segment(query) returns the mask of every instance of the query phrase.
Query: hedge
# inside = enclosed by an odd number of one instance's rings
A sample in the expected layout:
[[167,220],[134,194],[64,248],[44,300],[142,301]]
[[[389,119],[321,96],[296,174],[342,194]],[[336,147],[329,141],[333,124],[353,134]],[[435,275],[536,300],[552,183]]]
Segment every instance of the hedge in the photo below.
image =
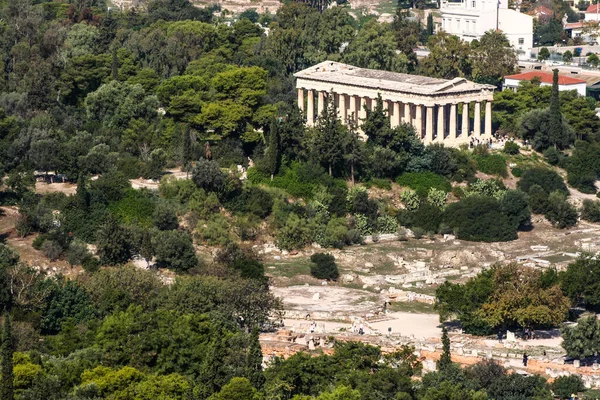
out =
[[400,186],[409,187],[416,191],[420,197],[427,197],[430,188],[435,188],[449,193],[452,189],[450,181],[444,177],[431,172],[414,172],[412,173],[405,173],[398,177],[396,181]]

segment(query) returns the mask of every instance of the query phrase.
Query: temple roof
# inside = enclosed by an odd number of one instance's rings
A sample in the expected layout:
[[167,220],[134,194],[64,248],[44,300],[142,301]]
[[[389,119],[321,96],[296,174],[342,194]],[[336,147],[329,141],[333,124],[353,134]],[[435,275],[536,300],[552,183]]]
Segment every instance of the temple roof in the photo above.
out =
[[431,95],[456,94],[460,93],[495,89],[494,85],[478,84],[462,78],[457,78],[450,80],[386,71],[362,68],[331,61],[325,61],[294,74],[296,78],[347,85],[366,87],[377,89],[424,95]]

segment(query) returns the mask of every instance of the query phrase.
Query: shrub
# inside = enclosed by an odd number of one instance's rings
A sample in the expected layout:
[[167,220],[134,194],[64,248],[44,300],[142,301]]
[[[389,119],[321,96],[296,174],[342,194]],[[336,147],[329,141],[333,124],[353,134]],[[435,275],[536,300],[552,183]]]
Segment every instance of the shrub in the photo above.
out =
[[449,180],[439,175],[429,172],[413,172],[411,173],[406,173],[398,177],[396,181],[400,186],[409,187],[416,191],[420,197],[426,197],[430,188],[435,188],[446,192],[450,192],[452,188]]
[[45,240],[41,246],[41,250],[44,254],[50,261],[54,261],[58,259],[62,253],[63,249],[61,245],[57,242],[52,240]]
[[443,216],[443,222],[455,230],[458,230],[458,238],[467,240],[488,242],[503,241],[507,241],[517,239],[517,230],[514,226],[509,217],[501,211],[500,202],[494,198],[475,195],[463,199],[459,202],[448,205]]
[[315,253],[310,257],[311,263],[310,270],[312,276],[318,279],[336,280],[339,276],[338,268],[335,262],[335,258],[331,254],[319,253]]
[[300,217],[294,213],[291,213],[288,217],[283,227],[279,231],[277,235],[277,244],[279,248],[286,250],[301,249],[312,242],[312,228],[306,219]]
[[496,154],[489,154],[483,155],[476,156],[477,168],[482,172],[491,175],[496,175],[506,177],[507,173],[506,159],[502,155]]
[[363,214],[355,214],[353,217],[354,227],[363,237],[365,236],[369,236],[372,234],[372,230],[370,224],[369,226],[368,218]]
[[227,203],[226,206],[233,211],[245,213],[251,213],[261,218],[265,218],[270,214],[271,214],[274,202],[273,197],[270,193],[259,187],[253,186],[247,188],[243,191],[242,195],[238,196]]
[[192,173],[192,180],[198,187],[203,189],[207,192],[220,192],[223,188],[225,184],[225,175],[220,169],[219,164],[215,161],[200,159],[193,168]]
[[76,265],[82,265],[87,259],[93,257],[90,253],[86,244],[83,241],[75,239],[70,245],[67,254],[67,260],[71,266]]
[[514,177],[521,177],[523,173],[523,169],[520,167],[514,167],[511,169],[511,173],[512,173]]
[[128,225],[135,224],[140,224],[146,226],[150,226],[152,222],[152,217],[155,207],[155,203],[152,198],[152,194],[144,190],[130,189],[125,190],[126,196],[118,201],[110,204],[108,208],[111,213],[121,222]]
[[391,184],[390,180],[386,179],[376,178],[372,178],[368,183],[380,189],[387,190],[391,190]]
[[563,229],[576,225],[578,217],[578,213],[574,206],[567,201],[566,195],[559,191],[554,191],[549,196],[547,209],[544,215],[556,228]]
[[209,220],[200,220],[196,227],[200,239],[210,246],[225,245],[232,240],[231,239],[229,228],[230,225],[228,220],[220,214],[214,214]]
[[583,201],[583,205],[581,213],[581,218],[587,221],[592,222],[600,222],[600,201],[594,201],[587,199]]
[[411,189],[407,189],[400,193],[400,200],[404,205],[406,209],[412,211],[418,209],[420,204],[420,200],[419,196],[415,191]]
[[388,215],[384,215],[377,218],[377,231],[380,233],[389,234],[396,233],[398,228],[398,223],[396,219]]
[[419,227],[415,227],[413,228],[412,229],[413,235],[415,239],[419,239],[422,238],[425,233],[425,230]]
[[514,155],[519,154],[520,150],[519,152],[520,147],[516,142],[512,141],[506,141],[504,146],[503,151],[505,154]]
[[538,214],[543,214],[546,212],[548,205],[548,194],[541,186],[536,184],[530,187],[528,197],[529,195],[529,204],[532,212]]
[[529,193],[530,188],[534,185],[538,185],[548,193],[551,193],[557,190],[567,195],[569,194],[568,190],[563,180],[559,174],[552,170],[544,168],[534,167],[536,168],[531,168],[524,171],[517,185],[518,188],[527,193]]
[[178,228],[179,224],[176,212],[174,207],[170,204],[166,202],[159,202],[154,209],[153,218],[155,226],[160,230],[172,230]]
[[559,150],[554,147],[550,147],[544,151],[543,155],[546,161],[547,162],[551,165],[555,166],[559,164],[561,160],[564,156]]
[[430,188],[429,193],[428,191],[427,199],[428,203],[432,205],[441,209],[445,207],[446,203],[447,195],[447,193],[441,190],[439,190],[435,188]]
[[171,230],[173,231],[160,231],[153,239],[153,244],[156,260],[159,267],[167,268],[179,272],[183,272],[197,266],[198,262],[190,235],[181,231]]

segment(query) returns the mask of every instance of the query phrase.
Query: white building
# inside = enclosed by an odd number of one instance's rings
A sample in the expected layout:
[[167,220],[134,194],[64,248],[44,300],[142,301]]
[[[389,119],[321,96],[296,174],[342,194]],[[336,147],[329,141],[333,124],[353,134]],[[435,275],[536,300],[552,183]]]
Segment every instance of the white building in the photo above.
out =
[[442,29],[451,34],[458,36],[465,41],[470,42],[474,39],[479,39],[486,31],[498,29],[504,33],[513,47],[517,50],[520,55],[528,54],[533,45],[533,17],[508,8],[508,0],[471,0],[453,1],[443,0],[440,9],[442,16]]
[[[518,88],[521,81],[530,81],[535,78],[539,79],[541,86],[552,86],[553,80],[553,73],[544,71],[531,71],[523,73],[517,74],[504,77],[503,91],[508,89],[516,91]],[[587,82],[585,80],[563,75],[559,75],[558,86],[559,91],[563,91],[576,90],[580,96],[586,96],[586,86]]]
[[585,12],[585,21],[600,21],[600,4],[593,4],[588,7]]

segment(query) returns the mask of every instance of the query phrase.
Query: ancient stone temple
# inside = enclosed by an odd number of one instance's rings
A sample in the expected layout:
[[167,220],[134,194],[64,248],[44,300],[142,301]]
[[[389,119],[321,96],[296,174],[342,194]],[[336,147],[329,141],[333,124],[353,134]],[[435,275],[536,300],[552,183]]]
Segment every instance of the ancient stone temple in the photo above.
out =
[[412,124],[420,138],[426,143],[438,142],[450,146],[457,146],[462,143],[469,143],[472,139],[487,140],[492,137],[492,124],[491,105],[495,86],[475,83],[462,78],[450,80],[361,68],[337,62],[325,61],[295,74],[298,93],[298,106],[306,113],[307,125],[312,126],[326,105],[328,98],[332,96],[339,118],[346,123],[352,120],[359,125],[366,116],[365,108],[374,109],[379,95],[389,116],[392,127],[405,123]]

